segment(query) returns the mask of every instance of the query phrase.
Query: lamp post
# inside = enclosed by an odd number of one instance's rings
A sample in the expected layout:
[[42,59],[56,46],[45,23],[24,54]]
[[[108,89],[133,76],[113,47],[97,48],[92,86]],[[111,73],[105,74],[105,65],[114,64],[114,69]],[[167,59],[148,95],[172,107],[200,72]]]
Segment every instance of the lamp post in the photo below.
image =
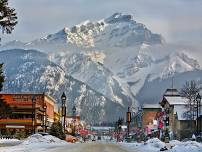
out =
[[76,107],[74,105],[72,109],[73,115],[73,132],[72,133],[74,137],[75,134],[75,128],[76,114]]
[[201,97],[199,93],[198,93],[196,97],[197,107],[197,135],[199,135],[199,117],[200,105]]
[[117,137],[117,142],[119,142],[120,138],[121,128],[122,124],[122,120],[123,119],[119,118],[117,124],[117,132],[118,130]]
[[46,132],[46,127],[47,115],[46,111],[47,107],[46,103],[44,106],[44,115],[43,122],[44,120],[43,125],[44,129],[43,127],[44,132]]
[[64,92],[63,93],[61,97],[62,105],[62,112],[63,120],[63,124],[64,134],[65,132],[65,126],[66,112],[66,96]]
[[34,95],[32,98],[32,133],[35,134],[35,110],[36,98]]
[[130,107],[128,107],[128,110],[126,114],[127,126],[127,136],[129,137],[130,128],[131,116]]

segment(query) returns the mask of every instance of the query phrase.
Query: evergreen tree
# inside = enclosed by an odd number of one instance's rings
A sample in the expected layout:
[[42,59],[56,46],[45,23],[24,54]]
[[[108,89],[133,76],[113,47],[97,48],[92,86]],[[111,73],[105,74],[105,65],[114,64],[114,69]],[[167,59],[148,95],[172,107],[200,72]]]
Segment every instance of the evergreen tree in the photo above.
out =
[[10,34],[14,28],[14,27],[17,23],[17,17],[15,11],[15,9],[9,7],[8,4],[8,0],[0,0],[0,28],[2,31],[2,33],[5,33]]
[[[1,98],[1,95],[0,98],[0,119],[3,118],[7,118],[11,113],[11,109],[9,105]],[[3,64],[0,64],[0,92],[2,90],[3,86],[4,79],[3,70]]]
[[4,79],[3,70],[3,64],[0,64],[0,93],[2,91]]
[[50,134],[63,140],[65,139],[65,133],[63,132],[63,128],[60,122],[55,122],[57,123],[53,123],[51,127]]

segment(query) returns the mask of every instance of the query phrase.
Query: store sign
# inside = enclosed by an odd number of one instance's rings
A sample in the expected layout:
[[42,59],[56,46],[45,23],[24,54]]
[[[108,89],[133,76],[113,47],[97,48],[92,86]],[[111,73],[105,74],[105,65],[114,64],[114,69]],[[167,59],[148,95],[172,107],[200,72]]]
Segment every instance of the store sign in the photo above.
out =
[[[34,95],[13,95],[13,101],[25,102],[25,101],[29,102],[27,101],[32,101],[32,99]],[[43,97],[40,95],[35,95],[35,99],[38,100],[43,100]]]

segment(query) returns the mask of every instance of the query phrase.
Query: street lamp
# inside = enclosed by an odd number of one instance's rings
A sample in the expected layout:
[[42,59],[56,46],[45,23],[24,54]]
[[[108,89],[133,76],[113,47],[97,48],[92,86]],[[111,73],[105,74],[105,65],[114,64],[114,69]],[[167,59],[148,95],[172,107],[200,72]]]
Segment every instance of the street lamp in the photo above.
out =
[[62,114],[64,121],[63,119],[63,124],[64,134],[65,132],[65,126],[66,112],[66,96],[64,92],[63,93],[61,97],[62,105]]
[[117,122],[117,129],[118,133],[117,134],[117,141],[118,143],[120,139],[121,127],[123,122],[121,118],[119,118]]
[[201,97],[199,93],[198,93],[196,97],[197,107],[197,135],[199,135],[199,117],[200,105]]
[[34,95],[32,98],[32,133],[35,134],[35,110],[36,98]]
[[44,106],[44,115],[43,122],[44,120],[43,125],[44,129],[43,127],[44,132],[46,132],[46,127],[47,115],[46,111],[47,107],[46,103]]
[[76,114],[76,107],[74,105],[72,109],[73,115],[73,132],[72,133],[74,137],[75,134],[75,128]]
[[127,126],[128,124],[127,129],[127,136],[129,137],[130,128],[131,116],[130,107],[128,107],[128,112],[127,110],[126,114]]

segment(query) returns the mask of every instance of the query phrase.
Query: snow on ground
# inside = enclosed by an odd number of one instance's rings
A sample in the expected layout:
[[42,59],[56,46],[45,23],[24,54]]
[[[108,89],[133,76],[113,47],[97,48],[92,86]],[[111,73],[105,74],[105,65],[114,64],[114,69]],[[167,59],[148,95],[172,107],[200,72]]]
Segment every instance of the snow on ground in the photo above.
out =
[[17,139],[0,139],[0,144],[10,144],[21,143],[21,141]]
[[172,143],[170,144],[175,146],[173,148],[168,150],[168,152],[202,152],[202,143],[199,143],[195,141],[179,142],[180,141],[175,142],[177,141],[171,142],[173,141],[169,142]]
[[139,143],[122,143],[120,144],[126,148],[126,149],[131,150],[138,149],[136,150],[141,151],[156,152],[158,151],[165,146],[165,143],[156,138],[152,138],[154,139],[151,139],[147,141],[144,143],[145,142]]
[[[43,136],[39,134],[35,134],[33,135],[32,135],[23,141],[19,144],[15,146],[12,146],[0,147],[0,152],[31,152],[38,151],[42,152],[45,151],[49,151],[46,149],[50,149],[54,147],[60,146],[64,146],[68,144],[67,142],[59,139],[51,135],[49,135]],[[8,142],[8,140],[1,140],[2,143]],[[13,142],[16,142],[16,140],[13,140]],[[9,142],[12,143],[12,140]]]
[[55,137],[51,135],[42,136],[41,134],[36,134],[32,135],[23,141],[22,144],[23,145],[39,144],[41,143],[44,144],[51,144],[49,143],[53,144],[51,143],[60,144],[66,144],[67,142],[63,140],[59,140],[61,139]]
[[165,143],[156,138],[153,138],[144,143],[120,143],[121,145],[122,146],[130,151],[136,150],[142,152],[147,152],[145,151],[152,152],[159,152],[161,148],[164,148],[165,146],[169,149],[165,151],[168,152],[202,152],[202,143],[197,143],[199,142],[193,141],[182,142],[175,140],[168,142],[170,143]]
[[[193,141],[182,142],[175,140],[168,142],[170,143],[165,143],[156,138],[152,138],[154,139],[150,139],[144,143],[144,142],[140,143],[134,142],[136,143],[117,143],[120,145],[125,149],[132,152],[134,151],[145,152],[159,152],[161,148],[167,147],[169,149],[165,151],[168,152],[202,152],[202,143],[197,143],[199,142]],[[37,152],[35,151],[43,152],[47,152],[54,148],[58,149],[60,146],[64,146],[64,148],[70,148],[72,144],[68,143],[53,136],[49,135],[43,136],[39,134],[36,134],[29,137],[23,141],[19,144],[15,146],[9,146],[3,147],[0,146],[0,152]],[[5,143],[10,143],[13,145],[12,143],[14,143],[19,142],[19,141],[19,140],[12,139],[8,140],[0,139],[0,145]],[[77,144],[79,145],[75,145],[79,150],[78,146],[82,146],[84,144]],[[93,147],[94,144],[93,143],[89,142],[87,144],[91,143]],[[108,140],[104,141],[101,142],[104,143]],[[109,140],[108,142],[105,144],[109,144]],[[116,144],[115,141],[114,144]]]

